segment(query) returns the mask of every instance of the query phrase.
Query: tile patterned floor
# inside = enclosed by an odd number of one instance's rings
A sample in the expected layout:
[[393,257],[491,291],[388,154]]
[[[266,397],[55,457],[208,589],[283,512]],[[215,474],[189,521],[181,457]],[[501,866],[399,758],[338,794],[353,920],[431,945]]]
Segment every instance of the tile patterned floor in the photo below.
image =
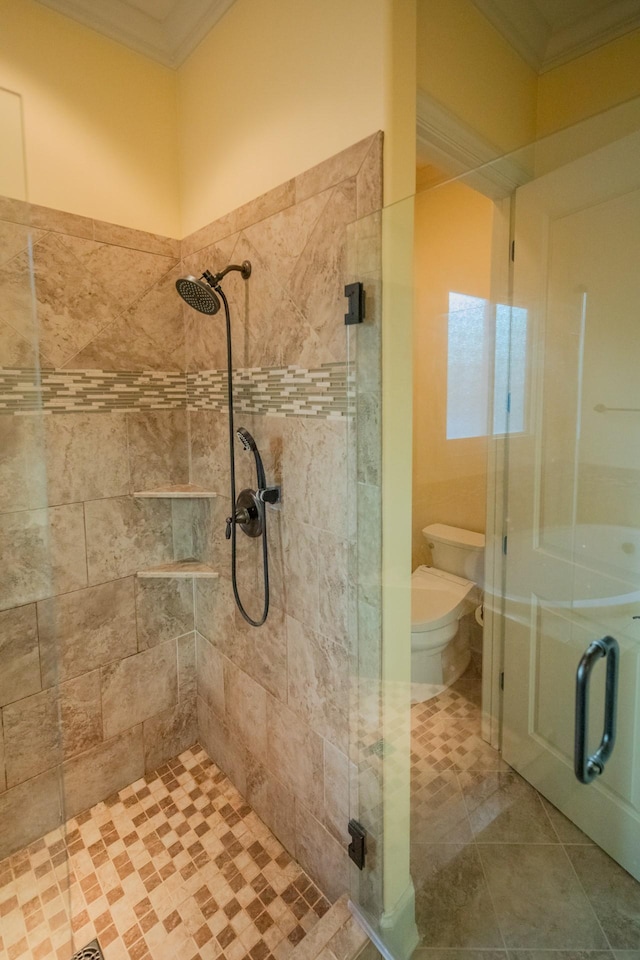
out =
[[507,960],[513,950],[536,951],[565,951],[564,960],[577,956],[579,951],[598,951],[597,960],[614,960],[613,951],[637,951],[627,960],[640,960],[640,885],[514,771],[481,738],[480,679],[467,675],[432,700],[412,706],[411,804],[412,874],[416,891],[416,915],[421,943],[414,960],[442,960],[443,947],[458,959],[476,960],[479,950],[491,951],[491,960]]
[[284,960],[329,909],[329,903],[201,748],[196,746],[161,768],[70,821],[66,825],[0,863],[0,959],[5,960],[70,960],[73,953],[97,937],[108,960]]

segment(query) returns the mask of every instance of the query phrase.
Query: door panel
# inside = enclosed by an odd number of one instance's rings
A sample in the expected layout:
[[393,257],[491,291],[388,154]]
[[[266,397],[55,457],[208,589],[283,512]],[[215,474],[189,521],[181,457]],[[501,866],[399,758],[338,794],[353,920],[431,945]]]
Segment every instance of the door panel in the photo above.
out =
[[[531,336],[527,369],[529,409],[526,431],[508,439],[508,547],[506,569],[503,757],[635,877],[640,880],[640,662],[640,547],[640,134],[634,134],[518,189],[515,201],[515,261],[513,271],[513,304],[528,311]],[[618,640],[621,654],[616,748],[602,776],[589,786],[578,783],[573,772],[575,673],[581,656],[591,642],[608,633]],[[603,728],[605,660],[592,671],[589,722],[591,752],[597,748]]]

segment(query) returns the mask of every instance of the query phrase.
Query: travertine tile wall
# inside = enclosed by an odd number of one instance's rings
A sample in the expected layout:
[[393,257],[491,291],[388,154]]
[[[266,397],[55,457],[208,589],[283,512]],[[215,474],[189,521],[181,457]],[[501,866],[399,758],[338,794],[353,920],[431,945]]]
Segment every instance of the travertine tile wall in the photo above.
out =
[[[7,400],[0,418],[0,669],[0,858],[46,832],[63,819],[106,797],[197,740],[192,584],[178,581],[135,581],[136,570],[174,556],[171,503],[132,498],[133,491],[187,479],[187,429],[184,384],[175,381],[185,373],[185,343],[181,312],[172,283],[179,271],[178,242],[5,200],[0,205],[0,375]],[[42,380],[51,384],[46,413],[39,410]],[[36,311],[31,307],[30,254],[33,258]],[[127,371],[147,371],[142,387]],[[114,377],[121,390],[111,390]]]
[[[281,408],[274,415],[236,412],[236,424],[252,432],[262,453],[269,480],[282,484],[282,505],[268,511],[272,608],[264,628],[250,628],[235,608],[230,578],[229,548],[223,539],[224,519],[228,512],[227,415],[219,405],[189,411],[191,482],[213,486],[222,495],[212,503],[193,505],[198,554],[220,569],[219,582],[197,582],[195,597],[198,725],[203,744],[281,841],[332,898],[348,889],[347,824],[349,817],[349,704],[353,650],[347,585],[356,519],[348,505],[348,445],[354,430],[345,417],[299,415]],[[368,317],[373,318],[379,309],[379,252],[382,139],[377,134],[184,240],[182,251],[186,271],[195,275],[249,258],[254,268],[248,284],[235,273],[225,278],[225,290],[231,302],[235,368],[279,368],[295,363],[311,368],[347,362],[344,284],[367,275]],[[196,373],[224,368],[224,320],[204,317],[185,307],[188,370]],[[260,546],[239,534],[240,593],[253,617],[259,614],[263,595]],[[376,220],[369,239],[372,265],[353,255],[356,226]],[[238,486],[255,485],[253,458],[237,446]]]

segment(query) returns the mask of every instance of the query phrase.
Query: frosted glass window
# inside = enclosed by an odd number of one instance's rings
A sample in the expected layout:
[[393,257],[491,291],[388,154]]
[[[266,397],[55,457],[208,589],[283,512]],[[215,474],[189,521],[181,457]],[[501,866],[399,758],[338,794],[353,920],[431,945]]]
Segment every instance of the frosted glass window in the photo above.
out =
[[490,432],[489,425],[492,416],[491,433],[498,434],[522,432],[524,428],[524,410],[527,333],[527,310],[498,304],[494,314],[488,301],[482,298],[451,292],[449,296],[447,376],[447,440],[485,436]]

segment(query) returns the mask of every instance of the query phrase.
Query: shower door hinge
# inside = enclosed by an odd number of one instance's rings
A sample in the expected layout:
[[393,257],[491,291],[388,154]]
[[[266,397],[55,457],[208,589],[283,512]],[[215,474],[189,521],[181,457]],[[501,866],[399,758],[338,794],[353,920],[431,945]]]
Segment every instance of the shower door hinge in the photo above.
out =
[[506,556],[508,552],[508,536],[505,534],[502,539],[502,553]]
[[515,262],[515,240],[511,240],[510,251],[510,258],[512,262]]
[[344,289],[344,295],[348,298],[349,304],[349,309],[345,316],[345,325],[357,324],[362,323],[365,317],[365,294],[363,282],[354,282],[356,283],[347,284]]
[[348,832],[352,839],[348,847],[348,853],[351,860],[355,863],[359,870],[363,870],[365,865],[366,853],[366,832],[359,822],[353,819],[348,822]]
[[502,671],[499,678],[500,682],[500,690],[504,692],[504,671]]

